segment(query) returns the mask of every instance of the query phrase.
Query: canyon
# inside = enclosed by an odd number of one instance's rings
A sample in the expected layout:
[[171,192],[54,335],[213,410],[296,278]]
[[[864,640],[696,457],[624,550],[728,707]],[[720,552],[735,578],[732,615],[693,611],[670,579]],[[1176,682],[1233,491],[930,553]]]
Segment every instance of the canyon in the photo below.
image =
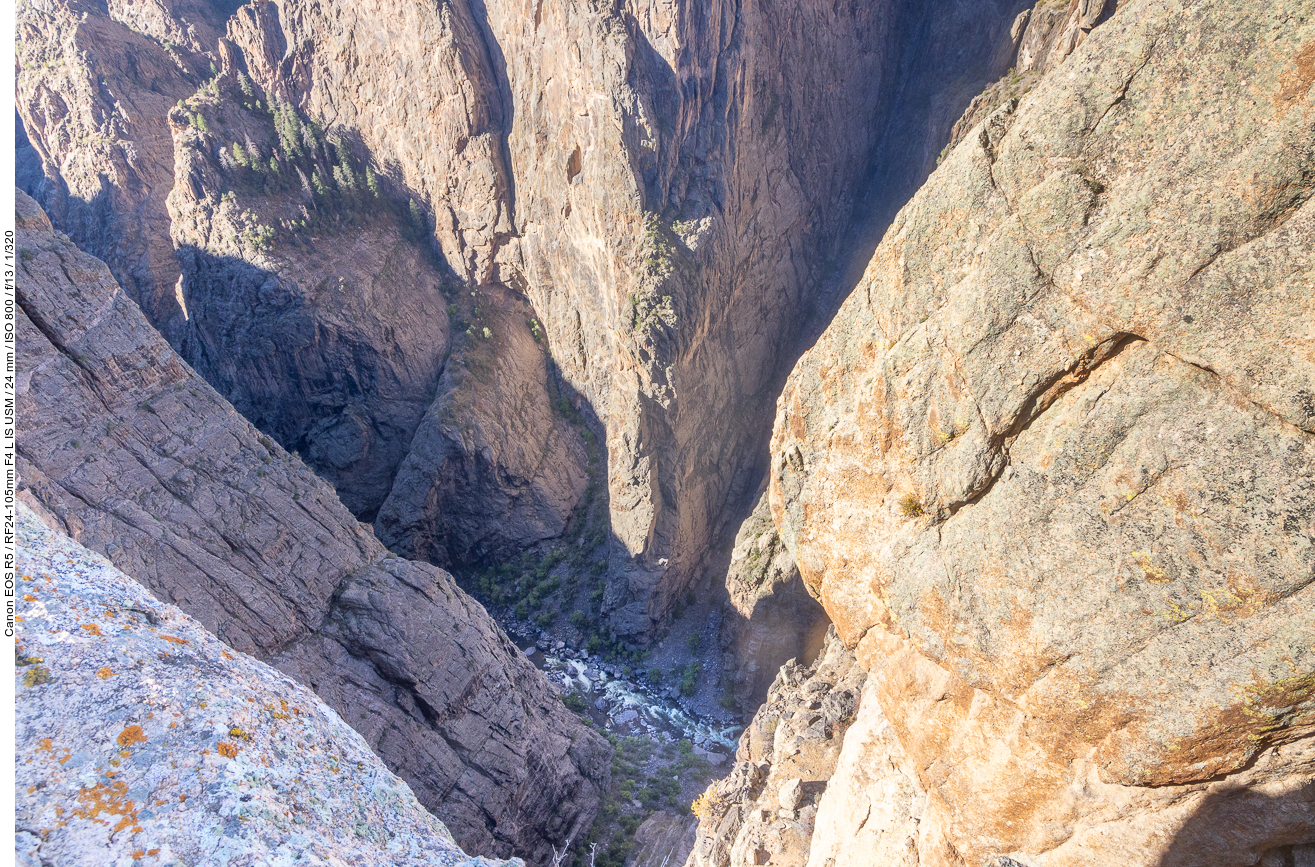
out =
[[218,638],[314,690],[471,853],[544,864],[652,811],[628,806],[629,743],[602,738],[520,650],[568,646],[714,720],[747,722],[732,761],[687,813],[657,812],[597,864],[808,867],[1306,864],[1315,856],[1315,465],[1315,9],[1302,0],[1043,0],[822,2],[459,0],[419,6],[394,2],[23,0],[18,13],[20,499],[49,527],[94,551]]

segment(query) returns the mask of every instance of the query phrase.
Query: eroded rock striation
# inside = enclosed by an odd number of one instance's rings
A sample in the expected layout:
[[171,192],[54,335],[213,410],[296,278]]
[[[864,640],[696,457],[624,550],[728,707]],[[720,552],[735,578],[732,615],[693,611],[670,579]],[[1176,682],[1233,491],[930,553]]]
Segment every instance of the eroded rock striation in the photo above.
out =
[[[1022,99],[1009,101],[973,129],[896,219],[837,318],[795,369],[780,400],[773,441],[772,510],[786,545],[870,679],[855,732],[890,726],[899,745],[866,736],[849,767],[896,765],[928,795],[916,841],[916,863],[1124,864],[1250,864],[1315,839],[1310,790],[1315,777],[1315,658],[1308,638],[1314,626],[1315,364],[1308,324],[1315,313],[1315,100],[1315,20],[1307,3],[1127,2]],[[811,865],[859,863],[841,854],[862,832],[853,807],[863,791],[849,779],[823,797]]]
[[545,860],[550,843],[560,843],[591,822],[608,772],[608,746],[563,707],[549,684],[474,601],[440,569],[394,557],[348,513],[326,483],[253,427],[172,351],[100,262],[53,232],[43,212],[20,191],[18,220],[19,272],[19,467],[24,499],[82,544],[102,553],[166,601],[177,605],[237,650],[254,654],[309,684],[351,723],[468,849]]
[[520,859],[496,862],[463,854],[446,829],[334,711],[307,688],[269,666],[229,648],[176,607],[159,603],[147,590],[102,558],[48,527],[20,503],[17,524],[20,629],[17,641],[17,854],[19,865],[100,865],[149,858],[161,865],[256,863],[293,864],[311,858],[323,863],[412,867],[524,867]]

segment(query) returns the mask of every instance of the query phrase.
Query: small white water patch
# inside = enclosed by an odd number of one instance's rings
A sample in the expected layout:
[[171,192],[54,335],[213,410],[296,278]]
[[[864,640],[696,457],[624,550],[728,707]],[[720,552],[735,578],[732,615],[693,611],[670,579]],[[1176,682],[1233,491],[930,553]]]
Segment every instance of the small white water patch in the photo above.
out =
[[[718,752],[733,752],[741,728],[724,726],[699,718],[671,702],[651,695],[642,687],[622,677],[612,676],[584,660],[544,655],[541,667],[552,680],[566,689],[580,691],[589,705],[590,716],[610,729],[623,733],[644,731],[655,737],[662,733],[673,739],[687,738],[701,749]],[[536,659],[532,649],[529,657]]]

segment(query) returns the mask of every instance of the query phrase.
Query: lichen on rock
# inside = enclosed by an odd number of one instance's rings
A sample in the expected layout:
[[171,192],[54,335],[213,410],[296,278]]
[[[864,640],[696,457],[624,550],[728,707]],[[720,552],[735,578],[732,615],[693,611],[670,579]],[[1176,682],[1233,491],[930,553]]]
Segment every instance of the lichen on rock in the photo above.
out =
[[[163,604],[104,559],[42,523],[24,504],[17,506],[17,570],[20,580],[16,722],[17,774],[17,852],[20,865],[99,865],[147,859],[159,865],[316,863],[418,867],[523,867],[522,860],[493,861],[464,854],[444,827],[341,717],[307,688],[265,664],[230,649],[177,607]],[[43,680],[24,676],[39,667],[51,673]]]

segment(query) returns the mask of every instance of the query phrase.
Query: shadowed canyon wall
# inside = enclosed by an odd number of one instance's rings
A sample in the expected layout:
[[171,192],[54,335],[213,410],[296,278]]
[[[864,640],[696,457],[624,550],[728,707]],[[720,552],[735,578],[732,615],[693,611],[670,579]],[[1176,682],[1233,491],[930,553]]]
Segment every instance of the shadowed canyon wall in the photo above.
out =
[[[921,180],[959,112],[1013,53],[1009,26],[1021,3],[893,2],[834,4],[805,0],[765,3],[448,3],[430,9],[384,2],[328,5],[264,0],[239,7],[226,21],[210,7],[162,6],[133,11],[24,4],[20,110],[48,176],[38,193],[78,242],[101,254],[180,352],[263,430],[302,454],[391,547],[446,563],[502,555],[560,532],[583,493],[584,461],[574,446],[556,463],[521,454],[517,426],[462,439],[420,424],[447,363],[451,296],[505,286],[525,297],[552,362],[447,379],[527,396],[559,380],[605,440],[604,488],[611,519],[606,610],[615,631],[646,638],[698,574],[728,511],[751,507],[774,396],[809,327],[841,297],[854,228],[897,206]],[[359,182],[367,165],[441,252],[432,263],[405,217],[324,221],[322,213],[351,199],[335,165]],[[540,411],[522,425],[537,442],[570,441],[572,434]],[[313,133],[298,144],[281,133],[288,109]],[[462,505],[482,488],[494,491],[489,505]],[[64,219],[95,205],[100,221]],[[319,193],[332,172],[336,192]],[[110,159],[118,174],[93,170]]]
[[342,507],[332,488],[244,419],[181,359],[153,329],[103,264],[55,233],[37,205],[19,191],[18,386],[20,496],[52,525],[105,556],[167,602],[177,605],[232,647],[261,658],[308,685],[364,736],[369,745],[468,849],[548,860],[549,849],[588,828],[607,782],[610,747],[563,706],[552,687],[480,607],[440,569],[394,557]]

